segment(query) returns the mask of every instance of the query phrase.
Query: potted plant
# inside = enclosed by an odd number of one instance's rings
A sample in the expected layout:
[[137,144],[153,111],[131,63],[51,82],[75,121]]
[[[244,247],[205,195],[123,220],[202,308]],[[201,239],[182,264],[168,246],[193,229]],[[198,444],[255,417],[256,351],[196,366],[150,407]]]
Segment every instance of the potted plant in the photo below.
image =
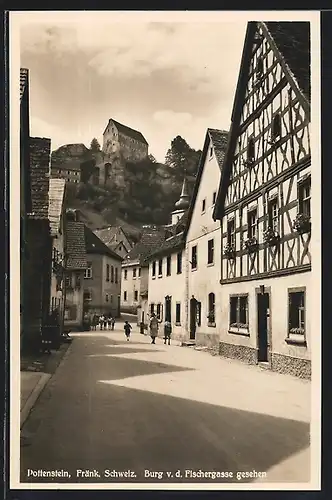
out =
[[257,250],[258,244],[257,238],[253,237],[251,237],[244,240],[244,248],[249,252],[253,252]]
[[233,244],[227,243],[224,250],[224,254],[228,259],[232,259],[235,258],[235,249]]
[[243,160],[243,166],[246,168],[252,168],[254,163],[254,159],[253,158],[250,158]]
[[309,215],[302,213],[298,213],[293,223],[293,229],[300,234],[307,233],[311,232],[311,220]]
[[276,245],[279,241],[280,237],[277,231],[275,231],[270,225],[264,232],[263,234],[264,242],[269,245]]

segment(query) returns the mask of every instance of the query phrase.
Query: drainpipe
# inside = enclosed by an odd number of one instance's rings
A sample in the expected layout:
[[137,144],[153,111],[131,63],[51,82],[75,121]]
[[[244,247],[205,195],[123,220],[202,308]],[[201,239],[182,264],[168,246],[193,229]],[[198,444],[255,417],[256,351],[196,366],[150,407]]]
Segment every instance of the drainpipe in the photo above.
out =
[[189,245],[186,243],[183,253],[184,260],[185,266],[185,290],[184,294],[185,306],[185,339],[188,340],[189,338],[189,284]]

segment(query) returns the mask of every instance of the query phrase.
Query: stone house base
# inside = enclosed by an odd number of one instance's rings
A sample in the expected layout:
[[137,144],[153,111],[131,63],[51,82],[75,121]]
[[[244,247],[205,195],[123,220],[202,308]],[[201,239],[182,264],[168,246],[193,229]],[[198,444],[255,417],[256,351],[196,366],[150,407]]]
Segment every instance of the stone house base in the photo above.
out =
[[[273,371],[280,373],[287,374],[301,378],[311,380],[311,361],[306,359],[297,358],[276,353],[271,353],[269,367]],[[219,342],[219,355],[227,358],[236,359],[253,365],[257,365],[258,351],[257,349],[251,347],[231,344],[223,342]]]

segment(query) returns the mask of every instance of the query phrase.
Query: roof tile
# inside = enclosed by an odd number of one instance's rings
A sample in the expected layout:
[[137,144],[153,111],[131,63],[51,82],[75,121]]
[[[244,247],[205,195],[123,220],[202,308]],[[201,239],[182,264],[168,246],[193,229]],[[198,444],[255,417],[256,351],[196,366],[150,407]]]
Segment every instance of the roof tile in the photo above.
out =
[[86,226],[85,227],[84,231],[85,235],[85,239],[86,251],[88,254],[91,253],[105,255],[107,255],[114,258],[114,259],[122,261],[122,257],[116,253],[107,246],[105,244],[97,235]]

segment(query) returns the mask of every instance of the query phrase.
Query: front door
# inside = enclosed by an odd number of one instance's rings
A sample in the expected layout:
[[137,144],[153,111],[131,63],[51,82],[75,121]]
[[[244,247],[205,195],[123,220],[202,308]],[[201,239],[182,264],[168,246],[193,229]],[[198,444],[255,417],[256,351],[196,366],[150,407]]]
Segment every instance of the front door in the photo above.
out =
[[166,299],[165,297],[165,321],[171,322],[171,297],[167,297]]
[[269,342],[268,338],[269,320],[269,293],[262,294],[260,292],[257,296],[258,316],[258,362],[266,362],[270,359],[268,357],[269,351]]
[[197,310],[197,300],[194,298],[193,297],[190,301],[190,339],[194,340],[195,338],[196,330]]

